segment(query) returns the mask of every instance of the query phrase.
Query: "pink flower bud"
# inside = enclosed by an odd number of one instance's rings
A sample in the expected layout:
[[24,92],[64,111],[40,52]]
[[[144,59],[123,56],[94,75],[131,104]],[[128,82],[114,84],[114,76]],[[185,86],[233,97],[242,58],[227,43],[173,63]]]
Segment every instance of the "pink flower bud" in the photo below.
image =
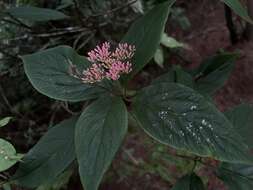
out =
[[118,45],[115,50],[116,51],[111,52],[111,47],[109,42],[105,42],[100,46],[95,46],[97,47],[89,52],[88,53],[88,60],[93,63],[91,67],[86,70],[83,71],[83,75],[81,78],[84,83],[92,83],[99,82],[106,78],[110,80],[118,80],[122,74],[126,74],[130,73],[132,69],[132,65],[129,61],[134,55],[135,50],[135,46],[129,45],[127,43],[123,43],[119,44]]

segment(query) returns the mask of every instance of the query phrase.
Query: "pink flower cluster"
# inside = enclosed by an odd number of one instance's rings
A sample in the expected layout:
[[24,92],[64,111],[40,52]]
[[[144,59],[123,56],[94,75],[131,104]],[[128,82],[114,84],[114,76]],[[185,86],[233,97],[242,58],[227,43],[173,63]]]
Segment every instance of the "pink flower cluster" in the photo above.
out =
[[113,80],[117,80],[120,78],[121,74],[126,74],[132,71],[132,65],[129,61],[133,56],[135,51],[135,47],[126,43],[119,44],[114,51],[111,51],[111,46],[109,42],[105,42],[100,46],[95,46],[97,47],[89,52],[88,53],[88,60],[93,63],[89,68],[83,71],[82,76],[81,78],[84,83],[93,83],[101,81],[106,78],[106,79]]

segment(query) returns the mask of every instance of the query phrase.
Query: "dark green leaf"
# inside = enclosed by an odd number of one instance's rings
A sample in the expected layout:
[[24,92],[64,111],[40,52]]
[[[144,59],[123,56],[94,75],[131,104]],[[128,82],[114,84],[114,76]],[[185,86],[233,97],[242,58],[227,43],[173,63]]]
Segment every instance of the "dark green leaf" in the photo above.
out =
[[226,112],[225,114],[227,117],[231,122],[232,123],[235,130],[238,134],[240,134],[246,144],[251,148],[253,148],[253,106],[246,104],[242,104]]
[[8,11],[8,13],[17,18],[24,19],[31,21],[42,21],[57,20],[69,18],[67,16],[61,12],[55,10],[43,8],[34,7],[30,6],[25,6],[23,7],[18,7],[10,8]]
[[205,190],[204,184],[203,183],[200,177],[199,177],[194,173],[192,174],[188,174],[184,176],[180,179],[177,182],[173,187],[172,190]]
[[223,2],[227,5],[237,14],[248,22],[250,22],[252,25],[253,23],[252,17],[251,19],[247,11],[247,8],[242,5],[240,1],[241,0],[220,0]]
[[224,54],[217,55],[213,57],[209,58],[202,63],[195,74],[195,89],[201,93],[205,95],[212,94],[224,85],[225,81],[229,78],[230,74],[234,67],[234,62],[237,58],[239,54],[233,53],[222,53]]
[[54,180],[51,184],[43,184],[36,189],[37,190],[59,190],[64,189],[66,188],[63,188],[67,186],[70,179],[73,173],[73,171],[69,170],[66,171],[62,173],[62,174],[58,176],[58,178]]
[[157,83],[170,82],[179,83],[189,87],[193,88],[193,79],[191,75],[183,70],[179,65],[175,65],[177,66],[173,66],[169,72],[165,74],[162,75],[153,81],[153,84]]
[[133,23],[133,24],[125,36],[122,41],[136,46],[136,51],[133,60],[133,71],[130,77],[134,75],[144,67],[151,59],[154,55],[160,43],[161,36],[164,30],[164,28],[168,15],[170,8],[174,4],[175,0],[169,0],[156,6],[145,15]]
[[87,108],[83,113],[79,119],[77,123],[75,143],[76,145],[76,152],[79,165],[79,171],[81,179],[83,185],[86,190],[96,190],[98,187],[103,175],[110,165],[114,156],[120,145],[124,137],[127,130],[127,111],[123,101],[117,97],[106,97],[98,100]]
[[204,97],[188,87],[175,83],[158,83],[145,88],[139,92],[134,100],[133,109],[133,113],[141,126],[148,134],[163,143],[178,149],[186,151],[205,157],[212,157],[219,160],[237,163],[251,163],[252,159],[249,157],[248,148],[242,141],[240,136],[234,131],[231,124],[222,113],[217,110],[214,105],[208,102]]
[[253,166],[246,165],[234,164],[222,163],[218,170],[217,174],[218,176],[230,190],[252,190],[253,188]]
[[82,81],[76,78],[71,75],[71,65],[75,66],[80,72],[84,69],[88,67],[90,64],[85,57],[80,56],[71,48],[67,46],[61,46],[54,48],[22,57],[24,64],[26,74],[34,87],[40,92],[48,97],[60,100],[69,101],[78,101],[90,99],[95,98],[106,92],[103,88],[92,85],[82,83]]
[[75,158],[74,135],[75,128],[76,118],[72,118],[62,122],[54,127],[50,128],[49,130],[29,152],[24,156],[23,160],[20,164],[20,166],[15,175],[14,178],[20,185],[32,188],[36,187],[42,184],[51,183],[72,163]]
[[[229,188],[229,190],[252,190],[253,188],[253,166],[251,165],[233,164],[226,163],[222,163],[218,170],[218,176]],[[249,147],[253,148],[252,132],[253,124],[253,108],[251,105],[245,104],[240,104],[242,105],[237,106],[226,112],[225,113],[225,114],[232,124],[237,133],[241,135],[244,141]]]

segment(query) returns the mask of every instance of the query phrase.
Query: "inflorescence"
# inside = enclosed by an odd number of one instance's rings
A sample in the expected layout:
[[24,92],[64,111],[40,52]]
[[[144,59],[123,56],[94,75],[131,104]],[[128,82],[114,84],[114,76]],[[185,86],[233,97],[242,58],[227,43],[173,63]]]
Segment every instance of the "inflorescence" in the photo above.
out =
[[79,78],[85,83],[93,83],[102,81],[104,79],[114,80],[114,81],[119,79],[122,74],[127,74],[131,72],[132,70],[132,65],[130,61],[130,60],[133,56],[135,52],[135,46],[129,45],[126,43],[122,43],[118,44],[118,45],[114,51],[111,51],[111,45],[109,42],[105,42],[100,46],[95,46],[97,47],[89,52],[88,53],[88,60],[93,63],[92,64],[89,68],[83,71]]

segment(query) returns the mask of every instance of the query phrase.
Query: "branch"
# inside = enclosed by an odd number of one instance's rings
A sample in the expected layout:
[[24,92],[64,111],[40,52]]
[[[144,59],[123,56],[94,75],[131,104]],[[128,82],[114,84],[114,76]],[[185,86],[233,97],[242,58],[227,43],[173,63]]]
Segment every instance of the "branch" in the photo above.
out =
[[80,24],[84,26],[85,25],[83,20],[82,19],[84,16],[82,12],[79,8],[79,4],[78,4],[77,0],[73,0],[74,4],[74,7],[76,11]]
[[86,29],[88,28],[75,28],[71,29],[71,27],[69,28],[65,31],[53,32],[46,33],[36,34],[32,35],[35,37],[48,37],[57,36],[64,35],[72,33],[82,32],[86,31],[89,32],[93,32]]
[[122,6],[117,7],[107,11],[103,13],[99,13],[94,15],[91,15],[91,17],[97,17],[106,15],[111,14],[122,9],[127,7],[137,2],[137,0],[132,0],[134,1],[131,1],[122,5]]

